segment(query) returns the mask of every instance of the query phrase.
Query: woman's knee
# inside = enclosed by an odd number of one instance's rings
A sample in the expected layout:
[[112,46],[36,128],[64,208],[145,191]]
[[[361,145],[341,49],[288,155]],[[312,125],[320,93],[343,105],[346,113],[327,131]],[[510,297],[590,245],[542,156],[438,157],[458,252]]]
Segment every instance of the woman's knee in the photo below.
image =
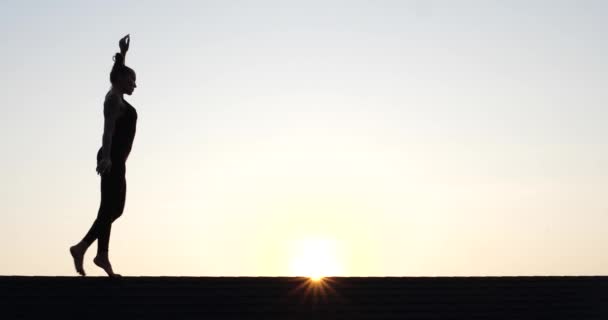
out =
[[106,225],[111,224],[114,219],[113,220],[113,215],[110,210],[100,210],[99,212],[96,220],[102,225]]
[[123,210],[118,210],[116,211],[115,211],[112,217],[112,221],[114,221],[120,217],[121,215],[122,217]]
[[103,223],[111,223],[113,222],[122,215],[124,207],[123,206],[113,205],[102,205],[99,210],[98,217],[99,220]]

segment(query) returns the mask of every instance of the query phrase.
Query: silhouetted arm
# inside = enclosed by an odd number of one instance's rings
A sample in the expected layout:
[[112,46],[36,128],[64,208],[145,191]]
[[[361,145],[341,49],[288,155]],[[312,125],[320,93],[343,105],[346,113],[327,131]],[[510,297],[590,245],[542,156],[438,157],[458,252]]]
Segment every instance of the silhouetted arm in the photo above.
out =
[[109,93],[106,97],[104,104],[104,131],[102,141],[102,159],[108,160],[111,159],[111,155],[112,139],[115,127],[115,122],[118,117],[120,112],[120,108],[122,104],[121,98],[117,94]]
[[123,57],[124,61],[126,61],[126,54],[129,48],[130,42],[130,36],[128,33],[125,37],[121,38],[121,39],[119,42],[120,51]]

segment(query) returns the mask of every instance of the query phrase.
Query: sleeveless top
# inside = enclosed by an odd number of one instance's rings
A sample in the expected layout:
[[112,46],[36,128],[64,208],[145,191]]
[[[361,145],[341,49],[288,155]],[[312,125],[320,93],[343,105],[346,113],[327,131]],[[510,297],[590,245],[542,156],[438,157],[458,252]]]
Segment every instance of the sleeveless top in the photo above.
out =
[[[112,138],[111,151],[110,153],[112,162],[118,164],[125,163],[130,153],[135,135],[137,119],[137,113],[135,108],[126,101],[123,100],[125,107],[121,115],[116,119],[115,126]],[[97,154],[97,160],[99,161],[102,157],[102,152],[103,146],[101,146]]]

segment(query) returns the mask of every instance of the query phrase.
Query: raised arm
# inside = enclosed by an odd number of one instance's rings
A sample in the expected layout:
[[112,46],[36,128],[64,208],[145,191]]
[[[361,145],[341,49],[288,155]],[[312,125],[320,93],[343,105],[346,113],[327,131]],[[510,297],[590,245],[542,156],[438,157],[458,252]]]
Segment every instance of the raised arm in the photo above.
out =
[[128,34],[120,40],[119,43],[120,51],[123,57],[123,60],[126,60],[126,54],[129,48],[130,40],[130,34]]

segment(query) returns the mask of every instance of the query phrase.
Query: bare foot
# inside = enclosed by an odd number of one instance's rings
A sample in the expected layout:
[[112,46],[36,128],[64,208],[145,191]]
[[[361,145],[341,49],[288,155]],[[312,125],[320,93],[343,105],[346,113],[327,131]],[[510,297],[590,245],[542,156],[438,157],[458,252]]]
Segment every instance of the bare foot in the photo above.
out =
[[83,276],[87,275],[86,274],[83,268],[83,260],[86,249],[83,250],[79,245],[75,245],[71,247],[70,248],[70,254],[72,255],[74,262],[75,268],[78,273]]
[[113,272],[112,267],[109,260],[107,256],[106,257],[97,255],[93,260],[94,263],[101,268],[107,273],[109,277],[114,278],[121,277],[121,275]]

